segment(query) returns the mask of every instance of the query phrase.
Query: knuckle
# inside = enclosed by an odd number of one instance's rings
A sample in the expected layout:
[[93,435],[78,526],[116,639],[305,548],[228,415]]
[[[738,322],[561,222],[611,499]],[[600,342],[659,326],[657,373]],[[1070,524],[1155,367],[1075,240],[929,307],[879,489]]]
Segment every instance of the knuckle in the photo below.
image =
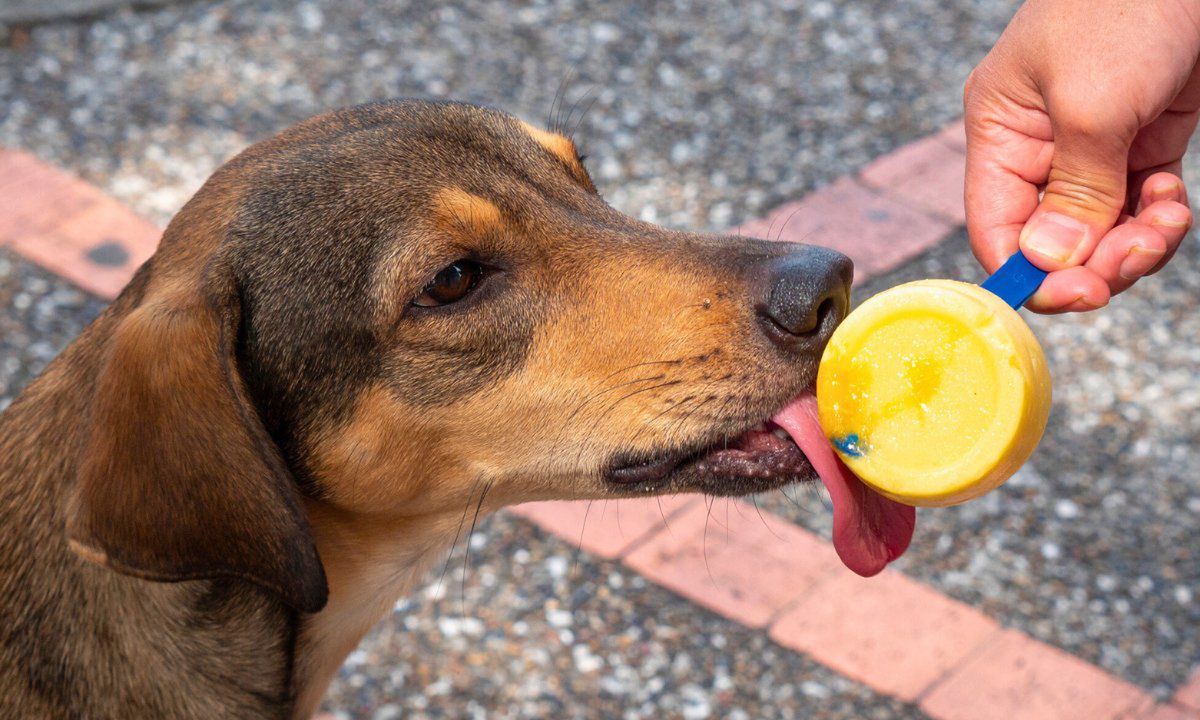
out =
[[1058,168],[1052,168],[1046,187],[1044,200],[1054,205],[1073,209],[1089,214],[1097,214],[1109,221],[1115,220],[1125,202],[1125,190],[1122,178],[1115,178],[1106,173],[1081,168],[1069,170]]

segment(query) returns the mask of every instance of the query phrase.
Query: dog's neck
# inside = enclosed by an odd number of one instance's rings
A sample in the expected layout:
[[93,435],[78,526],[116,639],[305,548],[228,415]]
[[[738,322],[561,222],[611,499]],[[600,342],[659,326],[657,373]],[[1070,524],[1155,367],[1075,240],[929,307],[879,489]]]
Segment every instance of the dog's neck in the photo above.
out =
[[459,530],[460,517],[453,513],[403,518],[368,518],[347,515],[320,501],[307,499],[306,508],[329,584],[329,601],[323,610],[302,620],[296,652],[293,686],[296,695],[295,718],[305,718],[315,711],[330,682],[347,655],[356,647],[364,635],[405,595],[419,583],[430,566],[444,555]]

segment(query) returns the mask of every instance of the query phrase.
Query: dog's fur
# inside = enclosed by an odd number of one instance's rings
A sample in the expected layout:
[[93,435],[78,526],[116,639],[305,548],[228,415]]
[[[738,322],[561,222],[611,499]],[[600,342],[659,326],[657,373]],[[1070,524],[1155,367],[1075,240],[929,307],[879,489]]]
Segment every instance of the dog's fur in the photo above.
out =
[[[344,656],[456,537],[465,514],[535,499],[613,497],[671,491],[740,494],[811,476],[809,470],[764,478],[715,472],[693,464],[654,480],[614,483],[611,468],[672,453],[689,454],[752,427],[812,383],[823,339],[845,310],[849,263],[799,246],[669,231],[624,217],[602,202],[570,140],[494,111],[465,105],[404,101],[366,105],[318,117],[250,148],[218,170],[168,226],[158,251],[119,297],[0,417],[0,717],[297,718],[311,714]],[[772,267],[791,258],[810,267],[804,280],[770,302],[808,303],[831,286],[837,311],[809,339],[763,325]],[[440,269],[464,257],[490,268],[478,287],[459,302],[434,308],[412,303]]]

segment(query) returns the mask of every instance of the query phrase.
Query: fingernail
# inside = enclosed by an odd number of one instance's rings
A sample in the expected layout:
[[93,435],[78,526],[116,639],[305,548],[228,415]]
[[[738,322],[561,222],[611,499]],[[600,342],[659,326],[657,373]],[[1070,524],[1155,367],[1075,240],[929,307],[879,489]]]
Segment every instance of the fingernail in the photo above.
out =
[[1081,304],[1091,310],[1095,310],[1100,309],[1106,306],[1109,302],[1100,303],[1098,304],[1083,296],[1078,296],[1074,302],[1068,305],[1069,306],[1076,303]]
[[1053,261],[1065,264],[1069,262],[1075,252],[1086,236],[1087,226],[1071,217],[1050,211],[1038,217],[1023,229],[1020,244],[1024,248]]
[[1134,245],[1129,250],[1125,259],[1123,259],[1118,269],[1120,277],[1127,280],[1137,280],[1152,268],[1164,254],[1165,250]]
[[1159,216],[1153,217],[1150,221],[1150,225],[1170,229],[1189,229],[1192,223],[1190,219],[1182,221]]
[[1151,202],[1156,202],[1164,200],[1174,200],[1180,196],[1180,183],[1177,181],[1162,184],[1150,190],[1149,195]]

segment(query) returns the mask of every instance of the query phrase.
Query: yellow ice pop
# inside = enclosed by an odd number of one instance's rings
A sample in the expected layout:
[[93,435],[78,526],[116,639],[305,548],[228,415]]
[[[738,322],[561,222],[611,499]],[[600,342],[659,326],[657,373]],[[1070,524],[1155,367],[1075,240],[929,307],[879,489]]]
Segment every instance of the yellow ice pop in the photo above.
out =
[[[874,296],[849,315],[834,334],[821,361],[817,383],[820,423],[844,462],[860,479],[887,497],[914,506],[947,506],[973,499],[1003,484],[1029,458],[1042,436],[1050,409],[1051,381],[1043,353],[1032,331],[1004,298],[977,285],[947,280],[923,280],[902,285]],[[1010,302],[1019,307],[1036,288],[1035,284]]]

